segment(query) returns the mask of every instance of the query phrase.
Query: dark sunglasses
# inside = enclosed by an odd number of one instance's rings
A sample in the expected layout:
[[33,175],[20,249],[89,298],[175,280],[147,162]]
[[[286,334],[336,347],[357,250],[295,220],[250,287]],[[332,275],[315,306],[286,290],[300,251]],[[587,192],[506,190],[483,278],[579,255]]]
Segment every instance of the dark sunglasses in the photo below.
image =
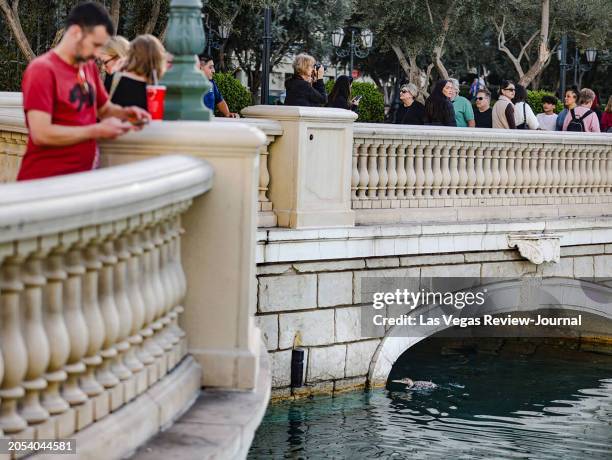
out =
[[400,90],[400,93],[403,94],[410,92],[407,90]]
[[477,98],[475,99],[481,101],[479,100],[484,100],[487,98],[483,97],[475,97]]
[[503,90],[512,91],[510,92],[515,92],[515,88],[504,88]]

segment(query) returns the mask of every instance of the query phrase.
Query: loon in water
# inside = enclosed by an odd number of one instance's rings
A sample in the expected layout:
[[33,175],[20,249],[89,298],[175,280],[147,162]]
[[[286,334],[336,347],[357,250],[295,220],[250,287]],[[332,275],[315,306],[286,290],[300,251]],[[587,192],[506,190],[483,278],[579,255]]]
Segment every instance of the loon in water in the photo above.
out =
[[392,380],[392,383],[400,383],[406,385],[407,389],[418,390],[428,390],[435,389],[439,386],[430,381],[414,381],[409,378],[404,378],[397,380]]

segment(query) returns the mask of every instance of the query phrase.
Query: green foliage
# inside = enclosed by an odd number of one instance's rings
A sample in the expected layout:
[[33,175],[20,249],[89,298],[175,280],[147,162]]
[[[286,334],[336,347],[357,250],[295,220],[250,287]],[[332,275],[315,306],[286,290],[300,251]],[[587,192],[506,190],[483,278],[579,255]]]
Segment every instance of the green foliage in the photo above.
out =
[[[352,97],[363,96],[359,104],[357,122],[382,123],[384,120],[384,100],[383,96],[375,85],[371,83],[354,81],[352,85]],[[334,82],[333,80],[329,80],[325,85],[327,93],[329,94],[333,88]]]
[[223,73],[219,72],[215,74],[214,79],[223,97],[227,103],[231,112],[239,113],[243,108],[252,105],[251,94],[239,81],[229,73]]
[[[554,96],[554,94],[550,92],[542,90],[528,90],[527,102],[532,108],[536,114],[543,112],[542,103],[542,97],[546,95],[550,96]],[[557,113],[561,112],[563,110],[563,106],[562,102],[557,99],[557,103],[554,111]]]

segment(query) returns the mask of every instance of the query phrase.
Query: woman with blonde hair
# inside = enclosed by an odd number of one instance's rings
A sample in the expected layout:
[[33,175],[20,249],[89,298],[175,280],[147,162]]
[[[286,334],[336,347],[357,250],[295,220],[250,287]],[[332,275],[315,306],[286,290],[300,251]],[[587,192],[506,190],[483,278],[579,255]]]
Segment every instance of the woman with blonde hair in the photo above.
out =
[[123,106],[131,106],[135,105],[147,110],[147,97],[146,88],[147,84],[155,84],[163,75],[166,69],[166,52],[160,41],[151,34],[137,36],[130,44],[130,48],[125,63],[120,70],[113,75],[109,96],[113,103]]
[[105,74],[105,79],[104,83],[107,90],[109,92],[112,78],[111,75],[122,66],[129,51],[130,42],[122,36],[113,36],[101,50],[99,58],[102,69]]
[[285,82],[286,91],[287,95],[285,101],[285,105],[298,106],[320,106],[327,103],[327,96],[323,82],[324,68],[321,64],[315,64],[316,62],[312,56],[303,53],[296,56],[293,65],[294,71],[294,75]]

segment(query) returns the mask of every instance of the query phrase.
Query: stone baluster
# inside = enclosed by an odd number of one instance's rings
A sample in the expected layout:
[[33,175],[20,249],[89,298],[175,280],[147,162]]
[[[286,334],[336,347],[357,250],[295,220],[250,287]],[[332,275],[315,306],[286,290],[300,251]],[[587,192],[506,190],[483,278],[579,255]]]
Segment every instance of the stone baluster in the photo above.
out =
[[595,165],[595,156],[596,152],[592,150],[587,150],[586,167],[587,183],[586,181],[585,193],[592,194],[594,190],[594,186],[596,183],[595,170],[596,170]]
[[149,226],[152,219],[152,213],[147,213],[142,215],[141,239],[143,252],[142,261],[142,295],[145,305],[145,328],[152,329],[152,335],[149,337],[145,337],[144,345],[146,349],[155,359],[155,366],[149,369],[149,385],[161,377],[160,370],[164,369],[163,363],[165,363],[164,352],[157,339],[155,333],[161,329],[161,323],[155,323],[157,311],[157,302],[159,301],[154,284],[153,263],[153,257],[152,253],[154,245],[151,239],[151,234]]
[[605,192],[608,193],[612,192],[612,156],[609,149],[605,149],[605,156],[606,166],[601,169],[605,169],[607,178]]
[[592,192],[596,194],[600,193],[603,184],[602,181],[603,178],[601,168],[601,157],[603,152],[602,149],[595,149],[593,155],[593,171],[594,177],[593,184],[593,188]]
[[[104,342],[106,333],[99,301],[99,280],[102,268],[99,251],[99,241],[96,227],[90,227],[81,230],[81,237],[86,245],[84,252],[85,269],[83,289],[83,313],[88,332],[88,346],[83,360],[86,366],[86,372],[80,381],[82,390],[91,398],[101,395],[105,389],[96,378],[96,372],[102,363],[100,352]],[[107,385],[112,380],[115,385],[119,382],[111,373]]]
[[417,176],[415,163],[416,159],[416,151],[415,144],[411,142],[407,148],[406,153],[406,172],[407,176],[405,196],[407,198],[413,198],[416,194],[416,186]]
[[425,194],[423,190],[425,182],[424,155],[424,147],[420,142],[415,149],[415,170],[416,174],[415,191],[415,197],[421,197]]
[[70,339],[64,318],[64,283],[67,279],[67,274],[64,268],[64,258],[67,248],[63,243],[57,243],[55,247],[46,260],[45,275],[47,282],[44,292],[44,321],[45,329],[50,345],[50,359],[45,376],[49,386],[43,391],[42,404],[51,415],[59,415],[69,410],[69,404],[60,394],[60,385],[67,380],[67,374],[64,367],[69,357],[71,348]]
[[499,152],[500,151],[498,147],[490,147],[491,163],[492,176],[491,191],[491,195],[496,196],[503,194],[501,190],[501,178]]
[[136,375],[136,390],[137,394],[143,393],[148,385],[146,372],[140,373],[140,363],[145,366],[154,366],[155,360],[153,356],[147,351],[143,345],[145,339],[152,337],[153,333],[152,329],[145,327],[145,321],[146,309],[141,291],[143,270],[142,265],[142,259],[143,251],[140,242],[140,217],[129,218],[129,223],[130,231],[127,238],[128,248],[131,257],[127,260],[127,276],[128,296],[132,312],[132,327],[128,340],[131,346],[131,350],[136,354],[137,360],[132,360],[130,355],[126,356],[126,364],[131,371]]
[[172,326],[174,318],[177,314],[174,310],[176,306],[177,289],[171,271],[169,251],[170,236],[166,227],[167,222],[173,209],[169,207],[161,211],[163,216],[160,220],[157,229],[161,243],[159,247],[160,260],[160,278],[166,297],[166,302],[161,320],[164,325],[165,340],[169,343],[168,365],[168,369],[172,369],[177,361],[177,345],[180,340],[174,331]]
[[[119,377],[121,381],[126,381],[125,386],[125,403],[134,396],[134,385],[133,374],[126,362],[132,361],[134,366],[136,358],[133,351],[130,352],[130,344],[128,340],[132,326],[132,310],[128,296],[127,275],[127,261],[130,257],[127,247],[126,234],[128,230],[128,220],[122,220],[114,223],[114,238],[109,245],[109,249],[116,258],[116,262],[113,268],[113,286],[114,298],[119,320],[117,337],[115,346],[118,352],[118,354],[112,366],[113,372]],[[136,365],[139,369],[142,367]]]
[[580,172],[580,179],[578,193],[584,194],[589,180],[587,169],[587,160],[588,150],[584,148],[580,148],[580,160],[579,164]]
[[[27,422],[19,414],[17,410],[17,403],[25,394],[22,384],[27,371],[27,349],[21,332],[19,307],[20,295],[24,288],[20,278],[20,272],[22,261],[19,257],[12,256],[3,260],[0,269],[0,347],[2,351],[3,363],[3,376],[0,388],[0,428],[4,433],[9,435],[21,432],[27,427]],[[0,248],[3,253],[8,253],[8,248]]]
[[425,179],[423,186],[423,195],[426,197],[432,197],[432,192],[434,180],[433,165],[433,151],[434,147],[429,141],[424,141],[425,146],[423,156],[424,165],[423,166],[424,171]]
[[[105,332],[103,345],[100,354],[103,360],[102,364],[97,375],[98,380],[106,389],[113,388],[119,384],[119,377],[116,373],[112,372],[112,365],[119,355],[116,345],[119,329],[119,316],[115,302],[114,289],[114,267],[117,262],[117,258],[114,253],[113,246],[113,236],[112,224],[100,226],[102,235],[101,253],[99,258],[102,263],[99,280],[99,294],[100,310],[102,315]],[[123,369],[119,370],[123,373]]]
[[554,174],[552,165],[554,154],[553,150],[546,145],[545,152],[545,156],[544,169],[546,174],[544,184],[543,182],[544,193],[550,196],[553,192]]
[[369,147],[368,160],[368,174],[369,180],[368,184],[367,197],[370,199],[377,199],[377,189],[379,182],[378,161],[377,157],[378,155],[379,147],[385,147],[381,143],[377,142],[372,142]]
[[182,336],[178,328],[178,313],[177,309],[180,299],[181,280],[177,276],[175,269],[173,257],[174,233],[172,227],[172,222],[176,216],[179,208],[174,204],[166,210],[166,217],[161,224],[161,235],[164,241],[161,254],[161,258],[164,283],[167,287],[169,294],[169,304],[166,315],[168,319],[167,338],[173,349],[169,359],[169,365],[171,369],[180,360],[180,344]]
[[358,194],[357,192],[358,198],[363,200],[368,198],[367,194],[368,190],[369,179],[368,166],[368,153],[369,147],[365,141],[359,145],[359,156],[358,165],[359,175]]
[[[458,195],[458,188],[460,185],[461,176],[460,175],[460,168],[465,169],[465,163],[460,161],[465,159],[463,158],[460,160],[458,156],[459,148],[454,144],[450,146],[450,151],[449,172],[450,176],[449,191],[449,195],[454,197]],[[467,181],[467,174],[466,179]]]
[[[184,229],[181,226],[181,214],[189,208],[191,204],[191,201],[187,201],[178,205],[178,214],[174,221],[172,226],[173,230],[173,247],[172,256],[175,274],[179,282],[180,289],[177,304],[179,305],[174,309],[179,315],[185,311],[181,304],[187,292],[187,284],[186,277],[181,260],[181,239],[180,235],[184,233]],[[187,354],[187,335],[178,325],[176,321],[175,328],[181,339],[181,358]]]
[[471,144],[470,143],[467,147],[462,145],[461,150],[462,154],[464,154],[466,159],[466,167],[467,181],[464,187],[463,195],[468,196],[468,197],[480,194],[480,190],[477,189],[476,186],[478,179],[477,174],[476,157],[476,153],[477,149],[475,145]]
[[[46,254],[38,248],[38,244],[34,241],[34,246],[31,251],[26,251],[30,254],[25,263],[21,279],[24,285],[23,301],[24,319],[23,329],[27,353],[27,370],[23,384],[25,391],[25,397],[22,402],[20,414],[30,425],[39,424],[49,419],[49,412],[40,404],[40,392],[47,387],[47,383],[43,376],[48,366],[50,358],[50,348],[43,322],[43,289],[46,284],[46,279],[43,275],[43,259]],[[19,246],[23,246],[24,242],[19,242]]]
[[269,203],[268,192],[270,177],[268,166],[269,146],[274,140],[274,136],[267,136],[267,140],[265,146],[260,149],[259,156],[259,184],[258,191],[259,211],[269,211],[270,205],[265,205],[262,203]]
[[516,179],[514,188],[513,192],[513,196],[519,197],[524,195],[525,177],[524,175],[525,171],[525,165],[524,156],[525,150],[524,146],[518,146],[516,149],[512,149],[515,153],[515,171]]
[[501,169],[506,169],[507,179],[507,184],[505,188],[505,196],[511,197],[515,195],[517,179],[516,174],[516,159],[517,155],[515,149],[508,149],[506,144],[501,147],[501,154],[503,158],[507,158],[506,167]]
[[581,179],[580,162],[580,150],[578,147],[574,147],[572,153],[572,167],[573,179],[571,191],[572,195],[578,194],[579,185],[581,184],[582,177]]
[[355,140],[353,147],[352,165],[351,186],[351,200],[357,200],[357,194],[359,183],[360,176],[358,168],[359,150],[362,144]]
[[481,150],[483,156],[483,160],[484,182],[482,190],[484,196],[492,196],[493,172],[491,164],[492,162],[493,150],[490,145],[484,145]]
[[156,332],[156,339],[164,351],[165,355],[162,365],[162,374],[168,371],[168,360],[172,349],[172,345],[167,336],[166,331],[170,321],[165,315],[166,308],[169,302],[169,297],[162,280],[161,251],[161,247],[163,244],[163,240],[160,236],[160,221],[162,217],[162,211],[158,210],[154,212],[154,220],[151,229],[151,234],[154,247],[152,251],[153,284],[157,297],[156,322],[162,326]]
[[451,146],[446,142],[440,145],[440,150],[441,160],[440,164],[442,179],[440,186],[439,193],[440,196],[446,197],[450,195],[449,189],[451,182],[450,157]]
[[406,152],[407,146],[404,144],[398,144],[396,149],[397,155],[397,174],[396,197],[399,199],[403,199],[407,196],[406,191],[408,180],[408,175],[406,161]]
[[380,144],[378,150],[378,172],[379,178],[377,188],[377,192],[376,197],[380,200],[385,199],[387,195],[388,176],[387,167],[387,152],[390,145],[388,144]]
[[552,180],[550,192],[552,196],[553,195],[557,196],[560,194],[561,174],[560,175],[562,150],[552,147],[550,151],[551,157],[551,168]]
[[569,146],[564,148],[565,158],[564,164],[565,166],[566,180],[564,190],[564,194],[571,195],[573,191],[575,181],[574,164],[574,157],[575,151],[573,147]]
[[62,234],[62,245],[70,245],[67,253],[65,269],[68,277],[64,283],[64,317],[70,344],[70,350],[67,362],[64,368],[68,376],[67,380],[63,386],[62,393],[63,398],[72,406],[78,406],[89,400],[86,394],[79,386],[79,378],[87,370],[83,360],[87,350],[89,341],[89,333],[83,312],[83,292],[84,276],[86,272],[82,257],[83,247],[79,232],[76,231]]
[[545,194],[545,190],[547,181],[546,160],[547,154],[547,150],[542,146],[536,151],[538,156],[537,161],[538,180],[537,185],[536,192],[539,196]]
[[476,179],[474,186],[475,194],[477,196],[481,196],[485,194],[484,188],[485,182],[484,157],[483,159],[483,147],[478,146],[474,148],[475,166],[476,175],[475,179]]
[[606,193],[609,189],[609,185],[612,180],[612,176],[610,176],[607,166],[607,149],[603,148],[599,150],[599,170],[601,175],[600,186],[597,193]]
[[558,195],[563,195],[567,193],[567,186],[568,180],[567,169],[567,165],[568,149],[564,146],[555,149],[558,153],[559,157],[558,162],[559,182],[557,190]]
[[394,143],[389,145],[388,153],[387,170],[388,181],[387,184],[387,199],[395,199],[397,195],[397,184],[398,180],[397,167],[397,156],[398,144]]
[[431,195],[437,197],[441,196],[441,185],[443,181],[443,177],[441,165],[441,161],[443,146],[437,143],[432,146],[432,165],[433,181],[431,187]]
[[521,195],[524,197],[528,196],[532,178],[531,171],[531,154],[532,152],[529,144],[523,144],[521,149],[523,181],[522,180]]

